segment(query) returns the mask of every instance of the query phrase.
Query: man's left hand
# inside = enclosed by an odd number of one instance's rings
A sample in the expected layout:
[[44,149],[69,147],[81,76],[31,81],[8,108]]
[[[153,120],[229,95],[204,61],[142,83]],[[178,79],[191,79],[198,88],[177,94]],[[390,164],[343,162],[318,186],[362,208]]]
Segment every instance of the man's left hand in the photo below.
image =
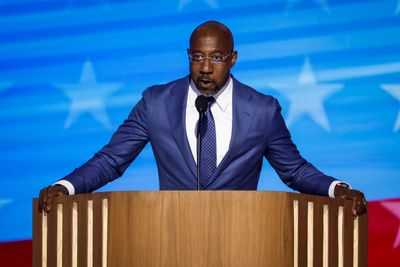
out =
[[367,213],[367,203],[363,193],[357,190],[351,189],[345,187],[340,185],[336,185],[335,189],[334,194],[336,198],[341,198],[345,199],[352,200],[352,207],[353,215],[354,217],[362,215],[366,213]]

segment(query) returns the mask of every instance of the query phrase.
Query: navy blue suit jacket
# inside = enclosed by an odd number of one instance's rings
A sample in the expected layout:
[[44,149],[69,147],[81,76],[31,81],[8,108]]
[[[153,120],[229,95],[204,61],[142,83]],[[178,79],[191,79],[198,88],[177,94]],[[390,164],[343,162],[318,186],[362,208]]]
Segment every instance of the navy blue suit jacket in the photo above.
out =
[[[165,190],[195,190],[197,185],[196,174],[196,165],[186,136],[185,119],[186,101],[190,78],[186,77],[166,84],[154,86],[149,88],[143,92],[142,98],[133,109],[129,116],[113,135],[109,143],[104,147],[82,166],[64,178],[74,185],[76,193],[91,192],[111,181],[121,176],[126,169],[150,140],[158,168],[160,189]],[[325,175],[301,157],[293,141],[281,115],[281,107],[275,98],[260,93],[233,78],[233,120],[231,142],[227,153],[217,168],[209,183],[205,186],[205,190],[256,190],[259,179],[264,155],[286,185],[300,192],[321,195],[328,195],[329,186],[335,179]]]

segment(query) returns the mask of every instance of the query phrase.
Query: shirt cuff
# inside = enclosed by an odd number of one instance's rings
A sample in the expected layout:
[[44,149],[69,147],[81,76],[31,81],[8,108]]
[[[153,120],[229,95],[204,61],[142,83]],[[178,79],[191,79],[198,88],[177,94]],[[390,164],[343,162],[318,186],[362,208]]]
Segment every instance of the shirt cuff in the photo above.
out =
[[351,188],[350,184],[347,183],[342,181],[336,180],[337,181],[333,181],[330,186],[328,192],[328,196],[331,198],[335,198],[334,192],[335,190],[336,185],[341,183],[345,184],[349,186],[349,189],[351,189]]
[[66,180],[60,180],[53,184],[54,185],[61,185],[67,188],[67,189],[69,193],[69,195],[74,195],[75,193],[75,189],[71,182],[70,182]]

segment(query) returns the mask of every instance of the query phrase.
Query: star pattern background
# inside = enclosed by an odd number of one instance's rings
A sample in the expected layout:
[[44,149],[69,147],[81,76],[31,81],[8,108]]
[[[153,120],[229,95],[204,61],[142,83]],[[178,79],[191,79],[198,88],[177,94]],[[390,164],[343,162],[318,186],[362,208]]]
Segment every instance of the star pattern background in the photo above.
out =
[[[386,225],[373,220],[376,209],[389,216],[390,228],[376,230],[391,234],[389,246],[376,245],[400,254],[398,204],[383,204],[400,198],[400,74],[400,1],[392,0],[281,0],[228,1],[214,0],[140,1],[124,0],[72,0],[50,1],[28,0],[1,0],[0,5],[0,163],[0,242],[31,238],[31,202],[42,188],[61,178],[86,161],[110,139],[112,133],[126,118],[144,90],[151,85],[164,83],[188,75],[188,61],[186,52],[189,36],[195,26],[207,20],[219,20],[228,25],[234,34],[239,58],[232,72],[235,77],[261,92],[277,98],[293,139],[303,156],[325,173],[344,180],[364,192],[371,205],[372,225]],[[146,146],[122,178],[107,185],[101,190],[158,190],[157,166],[150,146]],[[258,190],[293,191],[284,185],[265,160]]]
[[[388,85],[382,85],[381,87],[387,92],[400,102],[400,84],[392,85],[386,84]],[[400,108],[399,110],[395,124],[393,129],[394,131],[398,131],[400,128]]]
[[83,113],[89,113],[96,120],[109,130],[111,126],[106,110],[106,100],[115,92],[122,87],[122,83],[98,83],[91,61],[88,61],[84,64],[80,78],[79,84],[57,84],[57,85],[71,101],[69,109],[68,118],[66,119],[64,127],[67,128],[71,126]]
[[[330,9],[327,0],[311,0],[317,5],[324,11],[327,13],[330,13]],[[293,7],[296,3],[301,2],[303,2],[303,0],[288,0],[288,8],[289,8]]]
[[275,84],[273,83],[269,85],[290,101],[288,114],[285,120],[288,126],[291,127],[294,122],[302,116],[306,115],[310,118],[317,124],[327,131],[330,132],[330,127],[324,106],[324,101],[332,95],[343,88],[343,84],[318,84],[316,78],[309,60],[309,58],[306,58],[297,81],[293,83]]
[[392,202],[382,202],[381,205],[389,212],[395,217],[398,222],[399,226],[393,244],[393,249],[397,249],[400,245],[400,201],[395,202],[391,201]]

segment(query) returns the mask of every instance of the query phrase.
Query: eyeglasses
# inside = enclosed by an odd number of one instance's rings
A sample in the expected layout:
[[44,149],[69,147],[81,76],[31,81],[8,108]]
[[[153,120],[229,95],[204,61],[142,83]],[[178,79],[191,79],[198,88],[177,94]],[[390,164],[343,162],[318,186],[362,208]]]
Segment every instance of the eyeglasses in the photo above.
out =
[[200,54],[192,53],[194,54],[188,53],[189,59],[191,63],[202,63],[207,59],[209,59],[212,64],[220,65],[225,63],[228,57],[229,58],[233,53],[233,51],[226,55],[215,55],[207,56]]

